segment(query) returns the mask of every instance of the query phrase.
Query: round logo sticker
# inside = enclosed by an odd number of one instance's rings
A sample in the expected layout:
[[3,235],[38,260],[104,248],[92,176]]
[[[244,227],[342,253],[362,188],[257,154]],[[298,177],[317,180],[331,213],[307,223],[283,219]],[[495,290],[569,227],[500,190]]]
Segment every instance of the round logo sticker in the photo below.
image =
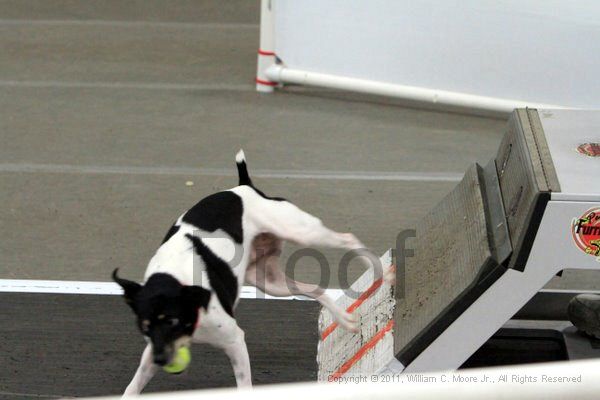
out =
[[590,157],[596,157],[600,156],[600,143],[583,143],[577,147],[577,151],[580,153]]
[[573,220],[572,227],[572,235],[577,247],[587,254],[598,257],[600,257],[600,207],[596,207],[587,211],[579,218]]

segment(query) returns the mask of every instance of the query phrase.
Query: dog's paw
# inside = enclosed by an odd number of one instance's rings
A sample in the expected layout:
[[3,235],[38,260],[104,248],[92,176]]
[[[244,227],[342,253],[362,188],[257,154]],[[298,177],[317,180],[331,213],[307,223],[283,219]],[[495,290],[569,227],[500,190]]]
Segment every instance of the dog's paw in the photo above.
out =
[[350,233],[342,233],[341,236],[342,242],[342,246],[347,249],[354,250],[356,250],[365,249],[366,247],[354,234]]
[[340,326],[349,331],[355,333],[359,332],[360,325],[357,317],[353,314],[344,311],[344,312],[336,316],[337,321]]
[[391,265],[383,270],[383,279],[385,283],[394,286],[396,283],[396,267],[393,265]]

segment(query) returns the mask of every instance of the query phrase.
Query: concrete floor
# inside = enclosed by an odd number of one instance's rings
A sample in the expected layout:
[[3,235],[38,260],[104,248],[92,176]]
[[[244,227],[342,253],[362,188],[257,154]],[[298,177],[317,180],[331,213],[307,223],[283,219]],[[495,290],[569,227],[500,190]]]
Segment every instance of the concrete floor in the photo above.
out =
[[[269,194],[285,197],[322,218],[333,229],[355,233],[379,254],[392,246],[399,231],[410,228],[455,185],[451,178],[460,176],[471,162],[486,162],[495,152],[504,129],[504,120],[403,107],[389,100],[303,88],[266,95],[254,92],[255,58],[258,36],[258,1],[171,1],[133,1],[126,4],[116,1],[0,1],[0,137],[0,172],[2,209],[0,216],[0,278],[87,280],[107,280],[110,271],[118,265],[131,278],[140,278],[147,262],[170,223],[184,210],[209,193],[235,185],[234,153],[244,147],[257,184]],[[295,270],[296,278],[318,282],[321,271],[308,260],[302,260]],[[330,287],[338,287],[337,268],[341,252],[325,251],[331,270]],[[351,282],[362,271],[353,265],[348,278]],[[339,179],[343,174],[358,175],[358,179]],[[314,179],[323,172],[334,177]],[[579,283],[589,283],[589,275]],[[366,174],[375,180],[361,179]]]

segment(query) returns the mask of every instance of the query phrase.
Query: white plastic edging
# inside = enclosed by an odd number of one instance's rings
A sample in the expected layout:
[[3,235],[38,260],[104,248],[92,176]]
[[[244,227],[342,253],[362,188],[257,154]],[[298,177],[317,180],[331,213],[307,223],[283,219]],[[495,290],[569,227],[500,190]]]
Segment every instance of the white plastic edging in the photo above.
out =
[[[0,292],[25,293],[71,294],[108,295],[122,295],[123,292],[120,286],[113,282],[70,281],[48,280],[5,279],[0,279]],[[239,298],[246,299],[292,300],[314,300],[303,296],[274,297],[263,293],[255,287],[251,286],[243,286]],[[326,293],[335,300],[344,293],[342,289],[327,289]]]
[[[390,382],[381,383],[385,378],[377,376],[378,383],[373,381],[373,376],[354,377],[353,381],[324,383],[312,383],[260,386],[253,389],[223,389],[183,392],[176,392],[145,395],[145,399],[180,400],[196,399],[213,400],[237,400],[241,398],[248,400],[304,400],[308,399],[323,400],[362,400],[366,399],[389,400],[405,399],[418,400],[479,400],[483,399],[556,400],[563,399],[596,400],[600,391],[600,360],[588,360],[584,361],[562,362],[444,372],[440,373],[389,376]],[[356,383],[360,379],[364,383]]]
[[[6,292],[17,293],[43,293],[66,294],[116,295],[123,295],[122,289],[116,283],[112,282],[76,281],[44,280],[16,279],[0,279],[0,293]],[[294,299],[305,300],[312,300],[302,296],[275,297],[264,294],[254,286],[243,286],[240,296],[241,298],[250,299],[262,298],[269,299],[294,300]],[[598,293],[598,290],[579,290],[543,289],[539,292],[558,293]],[[343,289],[326,289],[326,293],[335,300],[344,294]]]
[[503,113],[510,113],[516,108],[522,108],[526,107],[539,108],[568,109],[564,106],[534,103],[517,100],[495,98],[462,93],[408,86],[368,80],[293,69],[280,65],[272,65],[266,71],[267,78],[271,81],[283,84],[295,84],[319,87],[385,96],[420,102]]

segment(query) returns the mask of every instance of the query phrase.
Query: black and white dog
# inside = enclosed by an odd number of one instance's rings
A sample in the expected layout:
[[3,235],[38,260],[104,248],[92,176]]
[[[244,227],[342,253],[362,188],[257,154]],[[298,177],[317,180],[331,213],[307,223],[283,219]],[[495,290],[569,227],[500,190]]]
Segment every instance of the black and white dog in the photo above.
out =
[[[224,350],[231,362],[238,387],[251,385],[250,363],[243,332],[236,323],[234,312],[242,285],[248,283],[273,296],[305,295],[314,298],[330,311],[341,326],[352,331],[358,331],[358,323],[354,316],[338,306],[319,286],[295,281],[287,277],[279,266],[279,258],[284,240],[307,246],[322,246],[355,250],[369,266],[378,261],[353,234],[335,232],[325,227],[319,219],[305,212],[284,199],[269,197],[253,186],[247,170],[244,153],[240,150],[236,157],[240,186],[207,196],[181,216],[170,229],[147,268],[144,285],[118,277],[117,270],[113,271],[113,278],[124,290],[124,298],[136,315],[139,328],[148,341],[135,375],[125,391],[126,395],[139,394],[159,368],[169,363],[179,347],[194,343],[209,343]],[[386,271],[384,278],[391,281],[394,274]],[[376,265],[377,276],[383,273],[380,265]]]

